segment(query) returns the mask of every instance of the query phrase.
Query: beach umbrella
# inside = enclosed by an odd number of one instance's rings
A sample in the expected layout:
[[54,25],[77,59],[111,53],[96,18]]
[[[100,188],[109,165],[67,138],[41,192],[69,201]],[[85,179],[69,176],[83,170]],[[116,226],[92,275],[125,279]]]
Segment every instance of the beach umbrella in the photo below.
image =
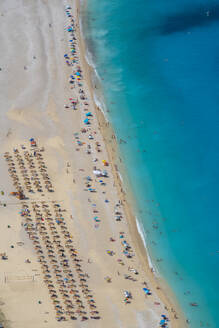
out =
[[92,116],[92,114],[93,113],[90,112],[86,113],[86,117]]
[[93,174],[97,176],[100,175],[101,175],[101,171],[99,170],[95,170],[94,169]]
[[150,294],[150,290],[146,288],[143,288],[143,290],[145,293],[145,294],[149,295]]
[[87,117],[84,121],[85,124],[89,124],[89,119]]

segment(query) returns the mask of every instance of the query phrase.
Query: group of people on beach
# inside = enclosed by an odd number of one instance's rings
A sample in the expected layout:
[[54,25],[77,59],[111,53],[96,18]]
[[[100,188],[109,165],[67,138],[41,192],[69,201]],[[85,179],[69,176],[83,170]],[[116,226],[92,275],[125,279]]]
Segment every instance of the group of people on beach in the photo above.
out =
[[[53,187],[47,172],[47,168],[44,161],[43,161],[41,152],[34,151],[33,156],[27,151],[25,146],[22,145],[21,147],[24,151],[23,158],[16,147],[14,150],[14,155],[15,159],[14,161],[12,155],[8,152],[5,153],[4,156],[9,166],[8,170],[13,182],[14,187],[16,188],[16,192],[11,193],[12,196],[16,196],[20,199],[25,199],[25,194],[37,192],[41,192],[42,193],[44,189],[50,192],[53,192]],[[32,137],[30,141],[32,147],[37,147],[35,140]],[[34,163],[34,157],[38,164],[38,168],[40,175],[38,173],[36,169],[36,165]],[[21,182],[18,176],[18,171],[20,171],[20,176],[23,180]],[[25,164],[25,160],[29,168],[29,173]],[[43,182],[42,184],[39,176],[42,176]],[[16,169],[16,163],[17,161],[18,169]]]
[[[93,127],[93,115],[90,111],[90,106],[88,97],[87,97],[83,82],[83,72],[81,68],[79,52],[76,33],[76,23],[71,10],[71,6],[67,6],[65,11],[68,21],[66,28],[69,38],[69,54],[64,54],[65,61],[71,72],[69,79],[70,89],[73,93],[69,98],[69,104],[63,105],[67,109],[71,109],[75,110],[80,109],[84,112],[84,117],[83,122],[84,126],[81,130],[74,133],[75,145],[75,149],[78,153],[81,149],[85,149],[86,154],[91,155],[91,160],[95,165],[92,169],[93,177],[87,175],[83,177],[84,181],[85,191],[91,193],[91,195],[88,199],[88,202],[94,215],[94,228],[98,229],[101,223],[101,217],[98,216],[99,210],[96,203],[92,201],[92,193],[95,193],[100,189],[95,187],[95,183],[103,187],[102,192],[106,197],[106,192],[104,189],[107,183],[105,178],[108,177],[108,172],[104,169],[98,167],[98,156],[94,153],[101,153],[101,145],[99,141],[97,141],[97,132]],[[121,242],[123,250],[121,254],[129,260],[132,259],[135,255],[130,243],[127,242],[124,232],[120,232],[118,237]],[[122,203],[119,200],[114,209],[115,221],[119,224],[123,217]],[[136,269],[129,266],[128,271],[124,276],[124,279],[135,281],[138,281],[129,273],[139,274]],[[124,304],[130,304],[132,299],[130,291],[125,291]],[[167,327],[168,323],[168,319],[165,314],[160,323],[160,327]],[[150,289],[146,288],[143,288],[145,295],[151,295]],[[117,258],[118,264],[124,266],[125,264],[123,259]],[[105,253],[111,256],[115,254],[112,250],[108,249]],[[106,282],[111,283],[113,279],[109,276],[105,277]],[[104,166],[108,166],[108,162],[103,158],[102,163]],[[110,237],[110,242],[115,241],[114,237]],[[109,203],[109,199],[105,197],[105,203]],[[81,169],[82,173],[85,170]],[[120,275],[119,270],[118,273]]]
[[[53,305],[57,321],[78,320],[85,321],[89,319],[101,319],[94,295],[88,284],[89,276],[82,268],[82,261],[79,251],[74,244],[74,238],[68,227],[66,217],[66,210],[62,208],[56,197],[56,190],[50,178],[43,154],[46,148],[40,148],[35,139],[31,137],[29,144],[14,148],[12,153],[6,152],[4,156],[9,166],[9,171],[15,190],[10,195],[18,198],[21,202],[22,207],[20,213],[23,227],[32,243],[42,270],[42,279],[47,287],[50,299]],[[68,114],[71,108],[72,112],[81,110],[82,127],[73,133],[75,150],[78,154],[83,151],[90,156],[90,172],[85,172],[83,168],[79,168],[84,182],[84,188],[87,198],[87,203],[93,216],[92,222],[94,229],[101,229],[101,216],[99,217],[100,210],[92,195],[98,192],[102,193],[105,205],[108,206],[111,200],[106,191],[109,175],[107,168],[110,164],[104,157],[101,161],[98,156],[103,153],[101,143],[98,139],[98,128],[95,128],[95,116],[90,110],[91,108],[85,85],[84,76],[81,66],[76,31],[77,25],[72,12],[71,6],[67,5],[65,11],[67,22],[65,30],[69,38],[69,53],[64,54],[66,64],[71,72],[68,80],[70,91],[69,102],[63,106]],[[139,273],[134,264],[135,253],[128,236],[123,230],[124,214],[122,201],[118,200],[114,205],[114,221],[121,230],[117,237],[109,236],[109,248],[104,250],[106,256],[110,256],[112,261],[118,265],[117,275],[128,282],[127,286],[137,282]],[[132,303],[133,297],[131,290],[122,290],[121,295],[121,301],[126,305]],[[141,282],[144,286],[141,291],[146,297],[152,294],[146,282]],[[160,327],[167,327],[169,319],[163,313],[160,322]],[[113,283],[113,279],[110,274],[105,279],[106,283]],[[118,255],[118,247],[114,248],[118,243],[122,253]],[[25,264],[31,264],[30,260],[26,259]],[[92,263],[90,258],[87,263]],[[38,304],[43,304],[40,299]],[[67,166],[67,175],[69,170]]]
[[[50,202],[42,200],[40,201],[35,201],[35,193],[40,194],[41,197],[45,196],[45,192],[55,192],[52,186],[51,181],[47,172],[47,168],[42,153],[43,149],[39,149],[36,143],[32,143],[30,149],[22,145],[20,150],[16,147],[11,155],[9,152],[5,153],[5,158],[9,166],[9,171],[12,177],[14,186],[16,190],[22,193],[22,208],[20,214],[23,220],[22,225],[27,233],[29,238],[32,242],[42,269],[44,283],[47,285],[49,294],[56,313],[56,318],[58,321],[75,320],[80,317],[83,322],[89,318],[96,319],[101,319],[96,306],[92,291],[89,289],[88,282],[89,275],[83,271],[80,257],[78,251],[73,244],[73,238],[68,229],[64,216],[65,210],[61,208],[60,204],[54,200]],[[25,263],[32,263],[28,258]],[[12,173],[17,175],[15,181]],[[29,193],[30,197],[25,195]]]

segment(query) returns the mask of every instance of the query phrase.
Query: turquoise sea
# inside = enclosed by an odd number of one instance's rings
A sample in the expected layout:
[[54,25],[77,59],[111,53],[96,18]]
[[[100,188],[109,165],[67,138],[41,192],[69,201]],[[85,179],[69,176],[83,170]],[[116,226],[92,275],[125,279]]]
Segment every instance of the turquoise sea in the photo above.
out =
[[[137,0],[133,1],[121,0],[88,0],[83,10],[82,24],[89,51],[89,60],[93,62],[101,83],[108,116],[119,139],[125,140],[120,145],[120,150],[136,205],[136,215],[142,228],[154,267],[170,286],[192,328],[203,327],[219,328],[218,312],[219,308],[219,171],[219,17],[219,1],[207,0]],[[197,303],[198,307],[192,307],[189,303]]]

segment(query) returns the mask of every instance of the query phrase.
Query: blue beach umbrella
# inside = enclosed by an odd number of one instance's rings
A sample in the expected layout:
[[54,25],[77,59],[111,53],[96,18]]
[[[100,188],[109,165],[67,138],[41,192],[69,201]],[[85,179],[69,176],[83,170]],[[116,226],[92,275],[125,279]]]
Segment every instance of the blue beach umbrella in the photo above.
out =
[[150,290],[146,288],[143,288],[143,292],[144,290],[145,294],[149,295],[147,294],[150,294]]
[[85,124],[89,124],[89,119],[87,117],[84,121]]
[[93,115],[91,114],[93,113],[89,112],[87,114],[86,112],[86,117],[89,117]]

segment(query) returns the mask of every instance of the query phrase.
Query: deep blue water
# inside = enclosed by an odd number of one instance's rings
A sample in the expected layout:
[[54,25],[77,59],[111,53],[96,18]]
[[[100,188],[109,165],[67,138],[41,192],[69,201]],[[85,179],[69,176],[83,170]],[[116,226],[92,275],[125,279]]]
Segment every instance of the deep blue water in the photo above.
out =
[[[218,199],[219,179],[219,114],[219,1],[205,0],[156,0],[137,0],[133,1],[121,0],[89,0],[84,13],[83,25],[87,43],[101,81],[106,104],[109,111],[108,115],[118,137],[128,142],[120,145],[122,157],[137,206],[136,215],[143,225],[150,254],[157,269],[173,290],[187,318],[191,321],[190,327],[219,327],[218,319],[219,301],[219,203]],[[190,306],[190,302],[197,302],[199,306],[195,308]]]

